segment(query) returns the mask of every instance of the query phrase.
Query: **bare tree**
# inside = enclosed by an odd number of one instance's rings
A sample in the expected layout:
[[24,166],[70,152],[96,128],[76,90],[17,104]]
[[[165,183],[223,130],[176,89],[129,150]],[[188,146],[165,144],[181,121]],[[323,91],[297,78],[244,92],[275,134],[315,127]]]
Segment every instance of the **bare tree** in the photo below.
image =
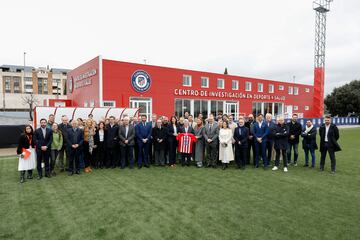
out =
[[26,95],[22,97],[23,103],[28,105],[29,107],[29,116],[31,121],[33,121],[33,116],[32,116],[34,105],[38,104],[38,100],[37,99],[34,95],[35,94],[29,93],[31,94],[26,94]]

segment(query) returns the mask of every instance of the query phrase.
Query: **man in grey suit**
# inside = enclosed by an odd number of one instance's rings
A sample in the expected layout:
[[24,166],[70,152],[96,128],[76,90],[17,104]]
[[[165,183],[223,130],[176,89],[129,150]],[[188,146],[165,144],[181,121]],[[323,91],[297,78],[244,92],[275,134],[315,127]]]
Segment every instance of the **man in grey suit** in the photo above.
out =
[[216,168],[218,152],[218,147],[217,149],[218,143],[218,137],[219,131],[218,124],[214,121],[214,117],[211,113],[208,118],[208,122],[205,126],[204,135],[205,142],[207,155],[206,160],[206,166]]
[[126,159],[129,163],[129,165],[132,170],[134,166],[133,151],[134,151],[135,139],[135,130],[134,126],[130,124],[130,120],[129,117],[126,117],[123,119],[124,123],[123,125],[119,127],[119,131],[118,134],[120,141],[121,161],[121,168],[124,169],[126,164]]

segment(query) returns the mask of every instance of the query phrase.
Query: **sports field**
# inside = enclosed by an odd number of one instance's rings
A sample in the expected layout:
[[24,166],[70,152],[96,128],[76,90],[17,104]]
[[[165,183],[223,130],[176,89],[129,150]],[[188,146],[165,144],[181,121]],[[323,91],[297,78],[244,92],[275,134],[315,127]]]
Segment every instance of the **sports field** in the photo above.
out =
[[337,153],[337,171],[334,176],[329,173],[330,161],[327,159],[325,172],[319,172],[319,154],[316,170],[301,167],[304,162],[302,148],[298,167],[290,166],[289,172],[266,170],[249,168],[243,171],[231,167],[224,171],[220,169],[198,169],[194,167],[161,168],[155,167],[130,170],[109,169],[97,170],[90,174],[75,175],[70,177],[64,173],[50,179],[44,178],[39,181],[35,179],[20,184],[17,169],[17,158],[9,157],[0,159],[0,239],[145,239],[215,239],[219,240],[228,239],[284,239],[288,240],[331,239],[360,239],[360,128],[340,130],[340,144],[344,151]]

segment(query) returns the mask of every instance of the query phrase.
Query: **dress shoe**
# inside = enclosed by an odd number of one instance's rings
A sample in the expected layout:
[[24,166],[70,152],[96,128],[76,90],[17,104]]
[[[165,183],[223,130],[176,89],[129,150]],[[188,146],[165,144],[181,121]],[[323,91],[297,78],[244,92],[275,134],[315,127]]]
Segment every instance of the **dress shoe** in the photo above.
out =
[[80,171],[76,171],[75,174],[80,175]]
[[47,178],[51,178],[51,175],[49,174],[45,174],[46,179]]
[[41,180],[42,179],[42,175],[39,175],[37,178],[37,180]]
[[147,168],[149,168],[151,166],[147,164],[147,165],[144,166]]
[[68,175],[68,176],[72,176],[74,173],[73,172],[69,172]]

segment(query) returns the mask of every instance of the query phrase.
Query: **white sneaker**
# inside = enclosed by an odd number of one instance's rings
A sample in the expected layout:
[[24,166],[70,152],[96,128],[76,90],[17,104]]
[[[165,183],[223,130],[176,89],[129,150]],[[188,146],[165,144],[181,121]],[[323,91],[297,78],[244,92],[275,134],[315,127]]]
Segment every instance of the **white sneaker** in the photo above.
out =
[[288,171],[287,167],[284,167],[284,172],[288,172]]
[[272,169],[272,171],[274,171],[278,170],[278,167],[276,166],[275,165]]

